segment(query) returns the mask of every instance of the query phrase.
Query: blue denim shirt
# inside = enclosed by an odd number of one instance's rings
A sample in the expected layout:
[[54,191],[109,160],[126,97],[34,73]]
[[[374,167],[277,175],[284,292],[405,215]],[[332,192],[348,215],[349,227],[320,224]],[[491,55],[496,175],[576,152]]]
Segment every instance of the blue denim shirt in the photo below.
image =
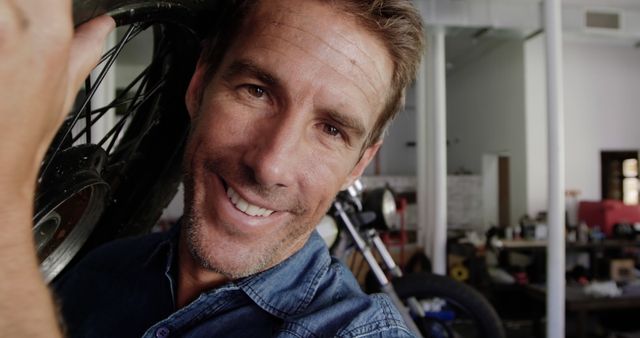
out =
[[187,306],[177,309],[175,305],[175,278],[178,229],[173,231],[109,243],[93,252],[54,284],[69,337],[140,337],[151,338],[182,337],[414,337],[405,326],[400,315],[385,295],[367,295],[362,292],[350,271],[343,265],[331,258],[322,239],[314,232],[303,248],[283,262],[268,270],[230,283],[202,294]]

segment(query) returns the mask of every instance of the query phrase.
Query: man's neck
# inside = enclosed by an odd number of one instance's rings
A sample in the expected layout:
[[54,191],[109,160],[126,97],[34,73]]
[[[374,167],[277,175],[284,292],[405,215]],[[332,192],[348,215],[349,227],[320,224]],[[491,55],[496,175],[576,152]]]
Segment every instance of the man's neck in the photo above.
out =
[[227,283],[229,279],[218,273],[204,269],[196,262],[189,251],[183,236],[181,235],[179,240],[178,251],[178,282],[176,300],[177,309],[179,309],[187,305],[197,298],[201,293]]

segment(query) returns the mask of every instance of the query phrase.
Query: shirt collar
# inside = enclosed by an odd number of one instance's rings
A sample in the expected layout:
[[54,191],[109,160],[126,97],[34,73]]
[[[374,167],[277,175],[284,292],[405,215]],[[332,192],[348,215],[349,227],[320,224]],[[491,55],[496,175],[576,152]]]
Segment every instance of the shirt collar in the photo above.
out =
[[279,264],[267,270],[235,282],[241,289],[245,293],[259,306],[266,311],[275,316],[283,319],[304,311],[313,299],[319,287],[321,279],[327,272],[332,261],[325,243],[317,232],[313,231],[303,248]]
[[[240,279],[233,282],[257,305],[270,314],[283,319],[304,311],[308,306],[318,291],[321,279],[327,272],[331,263],[331,258],[325,243],[317,232],[313,231],[310,237],[302,248],[284,261],[269,269],[251,276]],[[180,229],[180,222],[177,222],[165,235],[148,259],[147,263],[161,259],[164,263],[164,272],[170,283],[172,296],[175,296],[175,284],[174,279],[177,272],[176,260]]]
[[155,249],[153,250],[144,264],[147,267],[155,263],[158,269],[162,269],[163,273],[169,284],[169,290],[174,309],[176,306],[176,286],[177,286],[175,277],[177,261],[177,252],[179,237],[181,220],[178,220],[169,230],[162,234],[162,238],[158,243]]
[[173,262],[173,258],[177,253],[177,248],[180,230],[180,221],[178,221],[166,232],[162,233],[162,237],[144,264],[146,266],[153,263],[157,260],[161,260],[162,264],[164,264],[164,273],[170,273]]

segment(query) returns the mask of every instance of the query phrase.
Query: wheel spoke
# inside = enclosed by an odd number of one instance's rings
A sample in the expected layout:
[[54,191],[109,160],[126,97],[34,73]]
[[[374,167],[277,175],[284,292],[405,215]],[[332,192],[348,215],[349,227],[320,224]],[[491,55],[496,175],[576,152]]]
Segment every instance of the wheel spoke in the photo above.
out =
[[[86,137],[86,144],[91,143],[91,124],[92,126],[91,118],[90,114],[87,114],[86,112],[91,111],[91,103],[89,102],[86,107],[86,108],[85,113],[85,126],[84,130]],[[87,91],[90,91],[92,87],[91,83],[91,79],[89,75],[85,81],[85,87]]]
[[111,67],[122,50],[126,41],[127,41],[133,32],[139,25],[137,24],[132,24],[128,29],[124,36],[116,46],[114,52],[110,56],[106,64],[100,73],[93,86],[88,93],[81,107],[75,115],[69,127],[65,132],[60,142],[56,147],[49,161],[46,163],[41,176],[45,175],[50,165],[60,150],[64,141],[70,134],[73,128],[81,116],[81,112],[83,112],[89,104],[97,89]]
[[[133,108],[137,109],[138,105],[134,103],[141,98],[145,101],[147,96],[154,94],[152,93],[142,93],[141,90],[145,87],[148,80],[147,75],[149,74],[150,70],[153,65],[149,65],[141,72],[136,76],[109,105],[90,111],[89,109],[85,109],[81,116],[86,118],[87,115],[96,115],[87,126],[92,126],[101,118],[106,114],[109,109],[129,104],[128,112]],[[72,138],[72,142],[74,143],[87,133],[90,132],[90,128],[85,128]],[[164,58],[168,52],[168,49],[154,51],[155,58]],[[134,97],[127,97],[127,94],[138,84],[138,88]],[[134,31],[131,35],[137,35],[139,32]],[[124,115],[128,116],[131,115],[127,113]],[[132,40],[130,38],[126,41]]]
[[103,146],[109,138],[113,137],[106,151],[109,154],[114,143],[122,129],[127,119],[131,115],[133,115],[136,109],[145,103],[164,85],[165,81],[163,80],[157,84],[145,95],[143,99],[131,106],[129,110],[118,122],[104,137],[98,144],[99,146]]
[[[127,98],[127,93],[129,93],[132,88],[140,83],[140,87],[144,86],[150,67],[151,66],[147,66],[112,102],[110,104],[95,110],[89,112],[85,112],[86,116],[97,115],[93,118],[89,124],[89,126],[93,126],[98,120],[104,116],[109,109],[115,108],[133,102],[139,98],[137,97]],[[91,131],[85,128],[77,135],[75,135],[72,141],[75,142],[86,133]]]
[[[148,79],[146,76],[139,86],[126,112],[121,120],[117,124],[99,143],[101,147],[110,136],[111,139],[106,149],[106,153],[110,154],[125,124],[125,119],[133,115],[138,108],[147,102],[150,97],[154,96],[157,91],[164,85],[166,79],[161,79],[153,88],[149,90],[146,88],[148,84]],[[158,55],[163,58],[167,54],[168,50],[160,50],[156,49],[153,55]],[[140,135],[145,135],[151,127],[147,127]],[[153,67],[152,63],[148,68]],[[136,142],[130,144],[137,144],[137,140]],[[141,97],[143,100],[138,101]]]
[[[118,123],[112,130],[116,130],[114,134],[110,132],[113,136],[107,147],[106,152],[109,154],[125,124],[126,119],[132,115],[134,111],[152,95],[156,91],[152,91],[140,101],[139,100],[142,95],[143,90],[145,89],[148,83],[148,78],[145,77],[141,84],[139,86],[134,96],[130,102],[126,112],[122,118]],[[102,146],[108,137],[109,133],[104,139],[98,144]]]
[[[95,86],[89,91],[86,99],[79,111],[80,112],[84,111],[85,106],[89,105],[91,100],[95,94],[99,86],[115,61],[124,46],[125,43],[137,25],[131,25],[128,29],[123,38],[115,47],[116,49],[108,60],[106,64],[99,74],[96,80]],[[72,128],[77,121],[77,117],[72,124]]]
[[[131,25],[130,29],[133,28],[133,29],[129,35],[125,34],[125,40],[124,37],[121,41],[125,44],[127,43],[134,38],[141,32],[145,30],[149,26],[144,26],[144,28],[141,24]],[[101,58],[98,64],[100,64],[99,65],[103,63],[113,56],[114,53],[116,53],[118,46],[116,45],[108,50]]]

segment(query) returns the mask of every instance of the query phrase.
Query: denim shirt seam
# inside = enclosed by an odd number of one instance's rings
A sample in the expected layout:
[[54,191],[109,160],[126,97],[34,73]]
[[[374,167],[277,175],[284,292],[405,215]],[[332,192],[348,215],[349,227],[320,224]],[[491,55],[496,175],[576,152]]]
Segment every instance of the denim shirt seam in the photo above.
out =
[[252,286],[267,282],[260,274],[252,278],[251,277],[239,283],[240,288],[259,306],[271,314],[282,319],[300,313],[306,309],[312,302],[323,275],[326,275],[331,265],[331,259],[327,254],[320,257],[318,262],[312,266],[315,273],[308,282],[295,290],[304,291],[301,295],[299,302],[293,307],[291,311],[286,311],[287,306],[274,306],[270,300],[273,297],[269,294],[263,295]]
[[398,320],[394,319],[385,318],[363,324],[344,331],[338,332],[335,336],[342,337],[347,337],[352,338],[361,337],[365,337],[369,335],[383,333],[381,332],[393,330],[405,332],[409,336],[413,336],[411,332],[406,329],[403,323]]
[[268,297],[264,297],[251,286],[259,279],[249,281],[240,287],[254,300],[254,302],[268,312],[282,319],[284,319],[288,317],[299,313],[308,307],[312,300],[316,292],[322,275],[326,273],[329,265],[328,262],[323,262],[319,267],[316,272],[308,283],[308,285],[305,289],[305,291],[297,305],[293,311],[286,311],[280,307],[274,306],[269,302]]
[[224,294],[223,299],[218,299],[214,300],[213,298],[221,295],[215,295],[216,293],[236,291],[240,289],[234,285],[228,285],[220,289],[215,290],[205,293],[200,296],[202,304],[199,304],[196,308],[201,310],[194,314],[190,320],[186,321],[184,327],[194,322],[199,322],[203,318],[216,311],[222,307],[228,305],[230,302],[237,301],[236,297],[230,297]]
[[[194,301],[188,305],[179,309],[163,320],[158,322],[149,328],[146,332],[153,332],[159,326],[165,326],[171,330],[180,330],[194,323],[201,322],[203,318],[216,311],[229,303],[229,299],[226,297],[221,300],[212,300],[213,294],[222,291],[231,291],[238,290],[238,288],[234,286],[228,286],[221,289],[202,294]],[[186,320],[182,320],[186,316],[190,317]]]
[[318,335],[308,328],[300,323],[296,322],[289,321],[284,323],[279,332],[286,332],[302,338],[314,337],[318,337]]
[[174,310],[176,307],[175,284],[171,272],[174,256],[174,243],[169,240],[169,250],[167,255],[167,259],[164,276],[168,279],[169,283],[171,298]]
[[413,334],[407,330],[404,322],[394,317],[389,303],[381,298],[373,295],[374,299],[378,297],[379,301],[374,301],[381,307],[383,318],[373,321],[364,323],[360,325],[347,330],[342,334],[337,334],[338,336],[353,337],[360,337],[390,330],[397,330],[405,332],[410,336]]
[[[165,246],[169,246],[169,250],[173,252],[173,247],[177,244],[177,240],[180,230],[180,221],[175,224],[167,231],[162,235],[164,237],[154,246],[156,246],[151,252],[146,260],[142,264],[145,266],[149,265],[160,252],[164,250]],[[172,262],[169,260],[169,264]]]
[[280,318],[285,318],[290,314],[283,311],[273,306],[267,301],[256,291],[249,285],[244,285],[243,290],[258,306],[262,308],[266,311]]
[[144,265],[150,264],[154,257],[160,254],[161,251],[168,246],[166,250],[166,260],[165,264],[164,275],[167,279],[169,283],[171,297],[173,308],[176,309],[175,282],[171,272],[179,236],[181,225],[181,218],[165,233],[165,238],[157,244],[156,248],[151,253],[145,262]]
[[326,259],[319,267],[309,283],[309,286],[307,287],[302,300],[296,308],[294,314],[300,313],[300,312],[305,310],[309,306],[317,292],[318,287],[320,283],[321,277],[327,273],[328,271],[330,260],[327,263]]

